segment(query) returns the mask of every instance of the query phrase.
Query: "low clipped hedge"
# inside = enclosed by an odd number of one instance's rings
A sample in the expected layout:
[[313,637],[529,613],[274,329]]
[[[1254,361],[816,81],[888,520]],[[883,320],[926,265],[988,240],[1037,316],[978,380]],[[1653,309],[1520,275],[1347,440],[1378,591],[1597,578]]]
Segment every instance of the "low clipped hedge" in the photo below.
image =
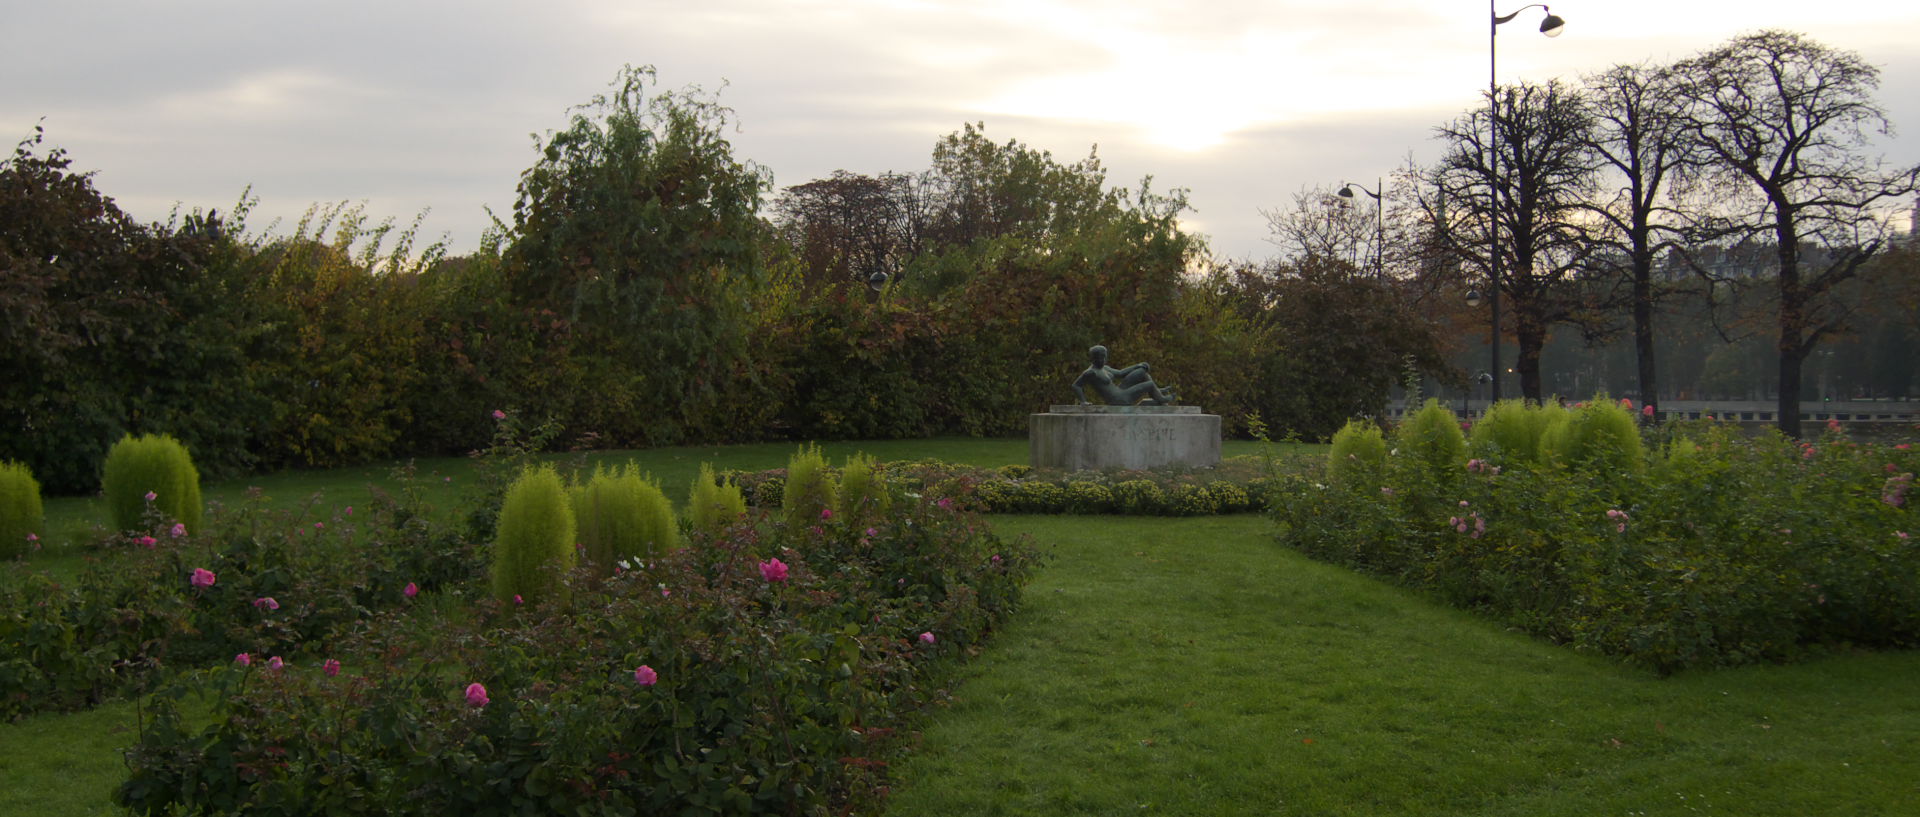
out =
[[[270,667],[258,659],[201,672],[156,696],[127,759],[130,775],[114,799],[137,814],[296,813],[469,814],[838,814],[872,804],[886,788],[887,759],[905,743],[894,739],[919,708],[943,697],[942,680],[1011,614],[1037,557],[1031,549],[998,540],[975,518],[944,503],[902,501],[881,516],[857,523],[833,517],[790,526],[762,513],[717,535],[695,532],[686,547],[604,578],[585,566],[568,575],[569,590],[524,606],[487,599],[442,612],[402,609],[380,613],[325,652]],[[176,701],[198,695],[210,703],[213,725],[194,729]]]
[[1854,443],[1834,425],[1820,439],[1803,443],[1771,434],[1750,438],[1724,424],[1704,423],[1648,428],[1657,445],[1649,452],[1638,439],[1600,443],[1622,449],[1567,462],[1516,455],[1529,445],[1509,440],[1502,459],[1471,458],[1444,466],[1397,452],[1367,480],[1331,479],[1323,467],[1280,477],[1272,514],[1281,524],[1281,542],[1317,558],[1374,573],[1501,618],[1537,635],[1581,649],[1619,656],[1662,672],[1793,658],[1829,646],[1920,647],[1920,523],[1906,494],[1920,459],[1910,447]]
[[[1267,508],[1267,494],[1275,483],[1275,468],[1253,457],[1236,457],[1208,469],[1117,470],[1069,472],[1037,470],[1025,465],[978,467],[931,460],[889,462],[879,465],[877,473],[896,489],[933,501],[944,501],[983,513],[1102,514],[1188,516],[1257,512]],[[784,468],[750,472],[728,472],[727,477],[740,486],[751,504],[775,508],[780,504],[786,478]]]

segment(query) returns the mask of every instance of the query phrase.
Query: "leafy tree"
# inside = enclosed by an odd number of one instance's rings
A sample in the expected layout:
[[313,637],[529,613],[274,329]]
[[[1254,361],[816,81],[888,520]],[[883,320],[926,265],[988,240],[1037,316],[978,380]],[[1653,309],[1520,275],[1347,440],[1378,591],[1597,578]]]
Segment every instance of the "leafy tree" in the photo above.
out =
[[925,217],[916,217],[917,183],[914,176],[890,173],[876,177],[837,171],[830,177],[787,188],[775,204],[777,224],[784,238],[798,250],[810,281],[869,281],[877,272],[894,279],[924,244]]
[[709,428],[723,380],[745,356],[743,290],[763,279],[759,247],[765,230],[758,214],[761,194],[770,187],[770,174],[754,164],[737,160],[723,134],[731,112],[696,89],[647,97],[653,70],[628,66],[612,82],[613,92],[576,111],[568,128],[545,138],[539,161],[522,174],[513,214],[512,242],[503,259],[514,295],[528,308],[547,308],[577,324],[573,346],[576,381],[566,387],[583,401],[573,408],[573,424],[604,429],[616,440],[666,444]]
[[1776,302],[1780,431],[1799,436],[1802,370],[1807,357],[1822,340],[1844,329],[1851,307],[1837,295],[1837,285],[1854,277],[1885,242],[1873,208],[1880,202],[1913,193],[1920,178],[1920,166],[1891,172],[1863,153],[1871,133],[1890,133],[1887,117],[1873,99],[1880,72],[1854,53],[1832,49],[1793,32],[1770,30],[1738,38],[1676,65],[1678,96],[1687,104],[1687,129],[1710,161],[1711,172],[1730,207],[1735,237],[1764,236],[1775,247],[1777,270],[1771,281]]
[[[1525,83],[1501,88],[1485,106],[1435,130],[1448,149],[1429,175],[1420,202],[1438,247],[1489,277],[1499,268],[1498,289],[1512,311],[1518,354],[1515,364],[1526,400],[1541,400],[1540,354],[1552,324],[1593,321],[1591,306],[1574,285],[1588,248],[1581,240],[1586,209],[1596,178],[1596,162],[1588,135],[1594,122],[1588,105],[1577,90],[1556,81],[1543,85]],[[1497,235],[1499,257],[1487,252]]]

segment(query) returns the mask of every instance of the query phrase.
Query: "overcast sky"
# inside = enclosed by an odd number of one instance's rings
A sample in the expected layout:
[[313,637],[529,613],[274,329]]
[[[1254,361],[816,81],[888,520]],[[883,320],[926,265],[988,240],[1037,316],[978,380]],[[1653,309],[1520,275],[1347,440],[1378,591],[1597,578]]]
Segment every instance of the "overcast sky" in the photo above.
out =
[[[1188,187],[1196,210],[1186,219],[1223,257],[1268,257],[1262,208],[1283,207],[1300,188],[1372,181],[1413,157],[1425,162],[1438,153],[1430,129],[1474,105],[1488,82],[1487,5],[1469,0],[1193,2],[1034,0],[556,0],[535,4],[494,0],[289,3],[0,0],[0,132],[17,142],[44,116],[48,137],[138,220],[163,220],[171,206],[227,208],[249,184],[261,201],[250,228],[284,217],[281,233],[313,202],[366,201],[370,213],[406,220],[431,207],[422,239],[446,235],[455,253],[473,249],[487,221],[483,205],[507,218],[519,173],[536,159],[529,135],[564,126],[568,109],[603,91],[623,63],[656,65],[662,88],[726,86],[720,99],[736,111],[735,154],[770,168],[780,188],[843,170],[867,174],[925,169],[937,138],[979,120],[996,142],[1014,138],[1072,162],[1097,144],[1113,184],[1131,186],[1150,173],[1157,188]],[[1803,0],[1570,0],[1552,5],[1568,26],[1557,40],[1538,35],[1539,8],[1500,28],[1500,81],[1570,79],[1622,62],[1673,61],[1762,27],[1798,30],[1829,46],[1856,51],[1883,70],[1880,98],[1898,133],[1880,148],[1891,163],[1920,163],[1920,3],[1898,2],[1809,3]]]

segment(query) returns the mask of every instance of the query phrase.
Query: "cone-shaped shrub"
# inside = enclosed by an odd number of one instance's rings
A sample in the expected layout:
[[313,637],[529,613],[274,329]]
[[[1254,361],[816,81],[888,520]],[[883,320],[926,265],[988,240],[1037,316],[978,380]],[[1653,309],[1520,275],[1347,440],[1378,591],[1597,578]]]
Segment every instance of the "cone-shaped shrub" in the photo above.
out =
[[563,483],[551,466],[526,469],[507,490],[499,514],[492,557],[492,590],[497,599],[510,602],[518,595],[528,602],[544,598],[553,588],[561,573],[575,564],[576,524]]
[[1399,457],[1415,462],[1430,475],[1436,478],[1443,478],[1461,469],[1466,461],[1466,439],[1456,416],[1436,399],[1429,399],[1424,406],[1395,429],[1393,442]]
[[746,513],[747,506],[741,488],[732,482],[717,479],[711,465],[703,462],[690,490],[689,511],[691,526],[697,530],[714,533],[734,524]]
[[1602,395],[1584,407],[1566,413],[1566,421],[1555,424],[1542,438],[1543,459],[1575,467],[1597,469],[1606,472],[1640,473],[1645,467],[1645,448],[1640,434],[1638,421],[1632,411]]
[[830,511],[835,505],[836,488],[823,456],[816,446],[811,444],[798,450],[789,461],[783,495],[784,518],[791,528],[818,523],[823,511]]
[[1388,451],[1387,443],[1378,425],[1370,421],[1351,420],[1333,435],[1328,462],[1328,477],[1336,484],[1346,487],[1361,487],[1378,482],[1383,470]]
[[1531,406],[1520,400],[1503,400],[1495,403],[1481,420],[1473,426],[1470,438],[1470,447],[1474,456],[1499,464],[1529,464],[1538,462],[1541,436],[1548,424],[1549,416],[1540,406]]
[[44,514],[40,486],[26,465],[10,461],[0,462],[0,559],[15,558],[25,554],[31,549],[29,536],[38,537],[44,535]]
[[151,502],[162,523],[169,521],[183,523],[189,531],[199,531],[202,508],[199,478],[187,449],[171,436],[163,435],[124,436],[109,451],[104,464],[103,489],[116,530],[124,531],[143,530],[147,525],[148,493],[155,495]]
[[882,514],[890,507],[891,497],[882,478],[876,471],[874,461],[864,454],[855,454],[848,458],[842,470],[838,500],[840,513],[851,519],[863,519]]
[[612,472],[597,466],[590,482],[570,490],[579,543],[584,547],[584,557],[602,573],[610,573],[618,560],[660,554],[677,547],[679,543],[678,525],[670,503],[652,480],[643,477],[630,465]]

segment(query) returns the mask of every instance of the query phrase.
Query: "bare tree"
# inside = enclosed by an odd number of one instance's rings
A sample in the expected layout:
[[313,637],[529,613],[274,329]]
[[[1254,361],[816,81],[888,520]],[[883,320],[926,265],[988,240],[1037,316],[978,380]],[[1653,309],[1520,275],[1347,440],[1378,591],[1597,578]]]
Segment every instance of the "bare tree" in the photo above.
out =
[[1643,402],[1651,406],[1659,401],[1654,352],[1654,307],[1658,296],[1653,268],[1662,252],[1683,243],[1687,214],[1678,209],[1671,189],[1692,163],[1691,143],[1683,138],[1683,109],[1672,92],[1673,77],[1667,68],[1623,64],[1586,78],[1583,83],[1593,120],[1588,146],[1601,163],[1606,181],[1623,185],[1610,194],[1586,204],[1598,224],[1591,234],[1593,267],[1612,269],[1626,288],[1635,346],[1638,390]]
[[1283,261],[1298,263],[1313,259],[1327,259],[1343,261],[1357,268],[1367,267],[1376,256],[1377,215],[1373,207],[1356,207],[1353,199],[1340,197],[1327,188],[1303,189],[1293,194],[1291,209],[1263,209],[1259,211],[1267,220],[1269,235],[1266,240],[1281,248]]
[[1676,65],[1678,95],[1687,105],[1687,130],[1711,162],[1710,173],[1726,192],[1740,236],[1766,236],[1774,245],[1778,267],[1775,283],[1779,363],[1779,429],[1798,437],[1802,367],[1818,342],[1845,327],[1847,306],[1836,294],[1836,285],[1852,278],[1885,243],[1885,228],[1876,217],[1876,204],[1914,192],[1920,167],[1888,172],[1881,161],[1863,154],[1872,134],[1891,134],[1890,124],[1872,96],[1879,86],[1879,70],[1852,52],[1834,50],[1793,32],[1771,30],[1741,37]]
[[1585,208],[1596,179],[1596,164],[1587,135],[1593,120],[1580,93],[1556,81],[1542,85],[1525,83],[1501,88],[1488,105],[1435,130],[1449,147],[1421,190],[1421,204],[1435,247],[1479,273],[1471,276],[1490,281],[1495,268],[1494,237],[1498,236],[1498,290],[1509,302],[1518,354],[1515,364],[1526,400],[1539,401],[1543,395],[1539,362],[1551,325],[1592,319],[1577,279],[1589,248],[1583,240]]

